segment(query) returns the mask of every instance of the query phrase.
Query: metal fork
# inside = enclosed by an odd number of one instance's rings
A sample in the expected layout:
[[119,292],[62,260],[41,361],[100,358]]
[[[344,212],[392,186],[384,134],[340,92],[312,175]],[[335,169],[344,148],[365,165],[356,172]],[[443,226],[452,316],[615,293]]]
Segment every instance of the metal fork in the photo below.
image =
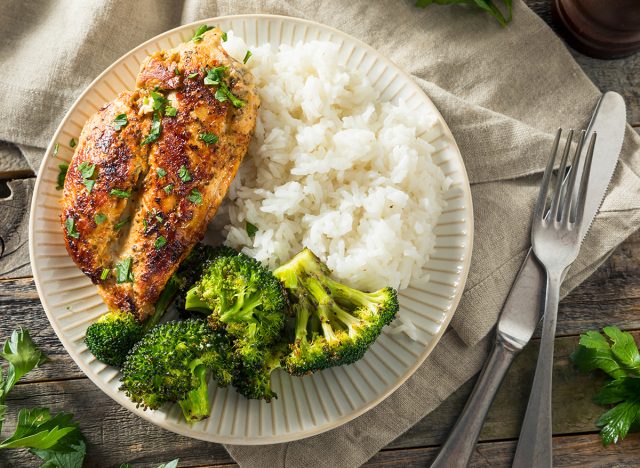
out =
[[[531,232],[531,240],[534,253],[546,270],[546,287],[545,308],[540,348],[534,380],[513,463],[515,468],[530,467],[552,467],[552,412],[551,408],[553,355],[560,287],[566,271],[576,258],[580,248],[580,234],[587,189],[596,138],[595,132],[590,140],[583,167],[583,175],[576,187],[577,171],[586,137],[586,133],[582,131],[570,164],[569,157],[574,132],[570,129],[560,161],[557,180],[549,208],[547,208],[547,196],[558,151],[562,129],[558,129],[553,149],[544,174],[534,213]],[[570,166],[568,177],[563,177]]]

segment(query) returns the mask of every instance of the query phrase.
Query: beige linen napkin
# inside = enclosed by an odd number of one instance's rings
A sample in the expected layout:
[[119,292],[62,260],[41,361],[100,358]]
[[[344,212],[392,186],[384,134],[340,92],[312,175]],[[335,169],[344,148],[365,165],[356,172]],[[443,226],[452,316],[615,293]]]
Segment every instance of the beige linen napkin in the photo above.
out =
[[[556,127],[584,127],[600,94],[552,31],[519,0],[514,3],[514,22],[504,29],[488,16],[466,8],[433,6],[424,10],[415,8],[412,1],[330,0],[249,0],[162,2],[113,0],[103,1],[28,2],[8,0],[0,11],[0,25],[4,34],[0,46],[0,103],[5,116],[0,121],[0,140],[16,144],[35,168],[60,118],[87,83],[122,54],[148,38],[180,24],[214,16],[247,13],[271,13],[302,17],[334,26],[370,44],[408,71],[438,106],[458,141],[471,181],[474,206],[475,236],[472,265],[462,300],[447,333],[423,365],[401,388],[370,412],[339,428],[298,442],[258,447],[226,446],[231,454],[242,466],[341,467],[358,466],[430,412],[481,368],[491,339],[489,334],[528,246],[530,212]],[[618,244],[640,226],[640,181],[638,177],[640,139],[629,126],[621,158],[605,202],[564,285],[565,293],[589,276]]]

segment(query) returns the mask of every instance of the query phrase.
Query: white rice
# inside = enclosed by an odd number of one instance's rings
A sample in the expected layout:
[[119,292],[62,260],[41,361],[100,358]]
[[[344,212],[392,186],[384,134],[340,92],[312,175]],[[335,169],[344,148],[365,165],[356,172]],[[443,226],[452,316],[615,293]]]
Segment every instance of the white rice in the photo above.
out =
[[[266,45],[251,50],[252,55],[247,64],[256,78],[262,102],[255,134],[246,157],[216,220],[230,246],[237,248],[273,268],[289,259],[305,245],[316,253],[333,271],[337,278],[355,287],[372,290],[389,285],[402,290],[415,280],[425,279],[422,269],[434,250],[434,226],[444,206],[443,193],[452,182],[431,159],[435,149],[429,143],[440,133],[435,114],[409,112],[402,102],[395,104],[383,101],[362,73],[338,65],[337,45],[327,42],[315,41],[276,49]],[[245,43],[230,31],[225,47],[233,57],[242,61],[247,50]],[[258,228],[253,238],[248,236],[247,221]]]

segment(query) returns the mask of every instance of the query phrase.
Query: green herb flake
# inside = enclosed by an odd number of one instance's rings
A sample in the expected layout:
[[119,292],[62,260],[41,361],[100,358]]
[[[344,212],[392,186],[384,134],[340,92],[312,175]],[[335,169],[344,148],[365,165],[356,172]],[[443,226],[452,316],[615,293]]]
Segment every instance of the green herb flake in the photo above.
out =
[[75,222],[74,218],[68,217],[65,222],[65,225],[67,233],[70,237],[77,239],[80,237],[79,233],[76,229]]
[[243,59],[243,63],[246,64],[248,60],[249,60],[252,55],[252,52],[249,50],[248,49]]
[[94,220],[97,226],[103,223],[107,220],[107,216],[106,215],[101,213],[97,213],[94,217]]
[[205,24],[206,25],[201,25],[194,33],[194,35],[191,40],[196,43],[202,41],[203,37],[204,34],[208,31],[214,28],[214,26],[209,26]]
[[167,184],[169,185],[165,186],[163,190],[168,194],[172,192],[174,187],[174,185],[172,184]]
[[175,67],[177,68],[174,68],[174,73],[176,76],[180,76],[181,74],[181,70],[180,72],[179,68]]
[[115,267],[116,273],[116,281],[118,284],[130,282],[134,282],[133,273],[131,269],[132,265],[132,257],[128,257],[120,262],[116,263]]
[[226,32],[222,32],[221,37],[223,42],[226,42],[228,39],[227,33]]
[[86,186],[88,193],[91,193],[96,181],[94,180],[88,179],[84,179],[82,183]]
[[202,196],[198,189],[194,188],[187,197],[188,200],[195,204],[200,205],[202,202]]
[[106,268],[103,268],[101,273],[100,278],[103,282],[104,281],[108,278],[110,273],[110,269]]
[[53,150],[53,157],[57,157],[59,152],[59,143],[55,143]]
[[159,177],[165,177],[167,175],[167,171],[164,169],[160,167],[156,168],[156,170]]
[[153,118],[152,124],[151,126],[150,133],[142,140],[141,145],[145,145],[151,143],[155,141],[159,138],[161,131],[161,120],[159,112],[155,112]]
[[72,137],[69,143],[69,145],[72,149],[73,148],[76,146],[76,140],[73,138]]
[[247,221],[246,224],[246,231],[249,237],[252,238],[253,238],[258,231],[258,227],[255,225]]
[[126,114],[122,113],[122,114],[117,115],[115,119],[114,120],[114,130],[119,131],[128,124],[128,119]]
[[176,108],[171,106],[167,106],[165,109],[165,115],[171,117],[175,117],[177,114],[177,110]]
[[127,191],[119,189],[113,189],[110,191],[110,195],[115,196],[119,198],[129,198],[131,194],[130,191]]
[[159,236],[156,240],[154,244],[154,248],[157,249],[159,249],[165,246],[167,242],[166,238],[162,236]]
[[59,172],[57,176],[57,181],[56,190],[60,190],[63,189],[66,176],[67,172],[68,172],[69,164],[65,163],[58,165]]
[[203,133],[199,134],[199,139],[203,141],[208,145],[210,145],[215,144],[218,140],[218,136],[212,133]]
[[190,174],[185,165],[182,165],[179,170],[178,175],[180,179],[184,182],[187,182],[192,180],[191,174]]
[[78,170],[80,173],[82,178],[82,182],[86,187],[90,194],[96,182],[94,176],[98,176],[95,172],[96,166],[97,165],[84,161],[78,166]]
[[196,72],[190,74],[189,73],[188,78],[191,79],[198,77],[199,74]]
[[125,218],[125,219],[120,221],[114,225],[114,229],[117,231],[121,229],[122,227],[130,222],[130,217]]
[[214,85],[218,85],[223,83],[224,77],[228,67],[222,66],[218,66],[208,70],[206,75],[204,79],[204,84],[209,86]]

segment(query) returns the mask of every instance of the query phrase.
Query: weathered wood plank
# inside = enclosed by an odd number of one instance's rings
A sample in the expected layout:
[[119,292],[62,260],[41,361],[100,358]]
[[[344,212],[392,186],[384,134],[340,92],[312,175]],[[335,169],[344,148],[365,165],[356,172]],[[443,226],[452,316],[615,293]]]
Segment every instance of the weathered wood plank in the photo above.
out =
[[0,198],[0,278],[12,278],[31,275],[28,248],[28,229],[29,207],[35,179],[12,180],[7,183],[10,193],[7,197]]
[[35,175],[19,149],[13,144],[2,141],[0,141],[0,180],[23,178],[29,177]]
[[[603,447],[597,434],[554,437],[553,442],[555,467],[626,467],[637,466],[640,459],[640,434],[631,434],[620,446]],[[428,466],[435,458],[438,452],[438,447],[427,447],[427,448],[381,451],[363,466],[370,468],[378,468],[394,466],[400,466],[404,468],[423,467]],[[515,452],[516,441],[504,441],[483,443],[477,446],[469,466],[473,468],[485,467],[490,468],[510,467],[513,456]]]
[[[179,457],[183,466],[232,463],[233,461],[221,445],[199,441],[168,432],[134,415],[113,401],[86,379],[57,382],[36,383],[16,386],[8,398],[9,409],[3,432],[8,433],[13,430],[17,412],[20,407],[49,407],[53,412],[64,411],[74,413],[87,440],[87,466],[119,466],[120,463],[129,462],[138,467],[156,467],[160,463]],[[33,457],[24,451],[12,450],[0,452],[0,466],[13,466],[17,467],[34,466]]]

